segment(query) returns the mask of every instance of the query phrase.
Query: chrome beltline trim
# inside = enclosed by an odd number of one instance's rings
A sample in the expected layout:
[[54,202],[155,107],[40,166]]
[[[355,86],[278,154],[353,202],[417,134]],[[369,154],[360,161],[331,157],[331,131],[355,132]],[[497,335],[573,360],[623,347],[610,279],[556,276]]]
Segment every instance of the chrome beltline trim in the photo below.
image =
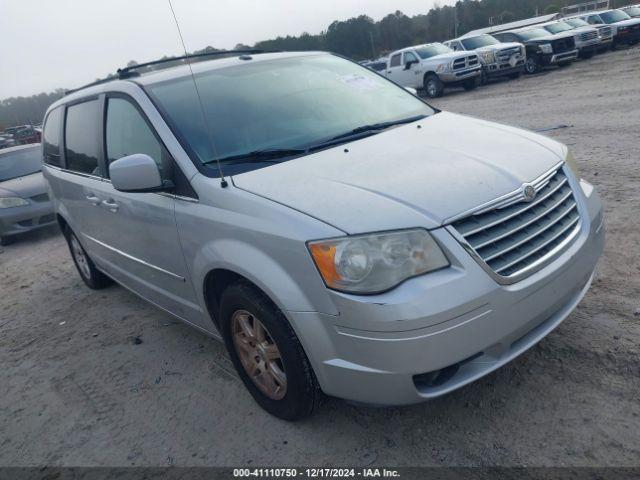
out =
[[[497,208],[504,208],[520,201],[524,199],[522,188],[516,190],[511,192],[473,208],[454,216],[444,220],[443,225],[451,224],[459,220],[472,215],[483,213],[489,210]],[[534,180],[527,184],[534,186],[537,192],[546,185],[550,179],[563,165],[565,161],[560,162]]]
[[160,267],[158,267],[138,258],[124,252],[94,238],[84,233],[81,233],[84,237],[99,245],[124,257],[152,269],[169,276],[180,281],[185,282],[185,278],[179,275],[173,273]]

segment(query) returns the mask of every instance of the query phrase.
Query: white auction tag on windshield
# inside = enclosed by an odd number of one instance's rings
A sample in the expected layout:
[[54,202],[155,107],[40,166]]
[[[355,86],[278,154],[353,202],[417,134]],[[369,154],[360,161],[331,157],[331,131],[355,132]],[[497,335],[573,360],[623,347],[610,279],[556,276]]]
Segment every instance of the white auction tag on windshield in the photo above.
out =
[[372,79],[358,74],[351,74],[340,77],[340,81],[355,89],[363,91],[368,91],[373,90],[379,88],[379,84]]

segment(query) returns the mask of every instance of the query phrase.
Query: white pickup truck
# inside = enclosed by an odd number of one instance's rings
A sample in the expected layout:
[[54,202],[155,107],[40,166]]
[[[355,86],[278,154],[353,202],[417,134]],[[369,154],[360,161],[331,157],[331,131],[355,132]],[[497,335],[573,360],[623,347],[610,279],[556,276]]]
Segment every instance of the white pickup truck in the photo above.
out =
[[441,43],[432,43],[404,48],[390,54],[384,74],[387,78],[404,87],[423,89],[427,96],[433,98],[441,96],[446,88],[450,87],[461,86],[468,90],[475,89],[478,85],[482,68],[478,55],[471,52],[456,52]]

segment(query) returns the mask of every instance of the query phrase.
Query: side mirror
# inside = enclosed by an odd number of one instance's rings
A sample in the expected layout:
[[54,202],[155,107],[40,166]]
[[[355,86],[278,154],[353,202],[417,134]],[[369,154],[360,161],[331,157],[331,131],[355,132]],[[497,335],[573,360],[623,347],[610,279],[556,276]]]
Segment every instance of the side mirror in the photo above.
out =
[[158,167],[153,159],[149,156],[145,154],[132,154],[116,160],[109,165],[109,173],[112,184],[116,190],[126,192],[143,192],[158,191],[168,187],[163,182]]
[[417,96],[417,90],[415,88],[411,87],[405,87],[404,86],[405,90],[414,95]]

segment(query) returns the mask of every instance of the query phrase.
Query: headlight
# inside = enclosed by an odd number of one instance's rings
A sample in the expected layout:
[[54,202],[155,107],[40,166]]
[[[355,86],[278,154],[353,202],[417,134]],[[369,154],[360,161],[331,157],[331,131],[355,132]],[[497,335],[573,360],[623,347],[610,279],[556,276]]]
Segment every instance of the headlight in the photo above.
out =
[[445,73],[450,71],[450,67],[451,68],[449,63],[445,63],[438,65],[436,68],[436,73]]
[[580,179],[581,178],[577,164],[573,155],[570,150],[569,150],[566,157],[565,162],[576,178]]
[[389,290],[409,278],[448,266],[449,262],[440,248],[429,233],[421,228],[402,231],[354,236],[309,242],[308,246],[314,261],[324,281],[329,288],[346,292],[371,294]]
[[542,53],[549,54],[553,53],[553,49],[551,44],[541,44],[540,47],[540,51],[541,49]]
[[16,207],[24,206],[30,204],[26,200],[16,197],[7,197],[3,198],[0,198],[0,209]]
[[496,57],[494,52],[485,52],[481,54],[481,56],[485,63],[490,64],[495,63],[496,61]]

